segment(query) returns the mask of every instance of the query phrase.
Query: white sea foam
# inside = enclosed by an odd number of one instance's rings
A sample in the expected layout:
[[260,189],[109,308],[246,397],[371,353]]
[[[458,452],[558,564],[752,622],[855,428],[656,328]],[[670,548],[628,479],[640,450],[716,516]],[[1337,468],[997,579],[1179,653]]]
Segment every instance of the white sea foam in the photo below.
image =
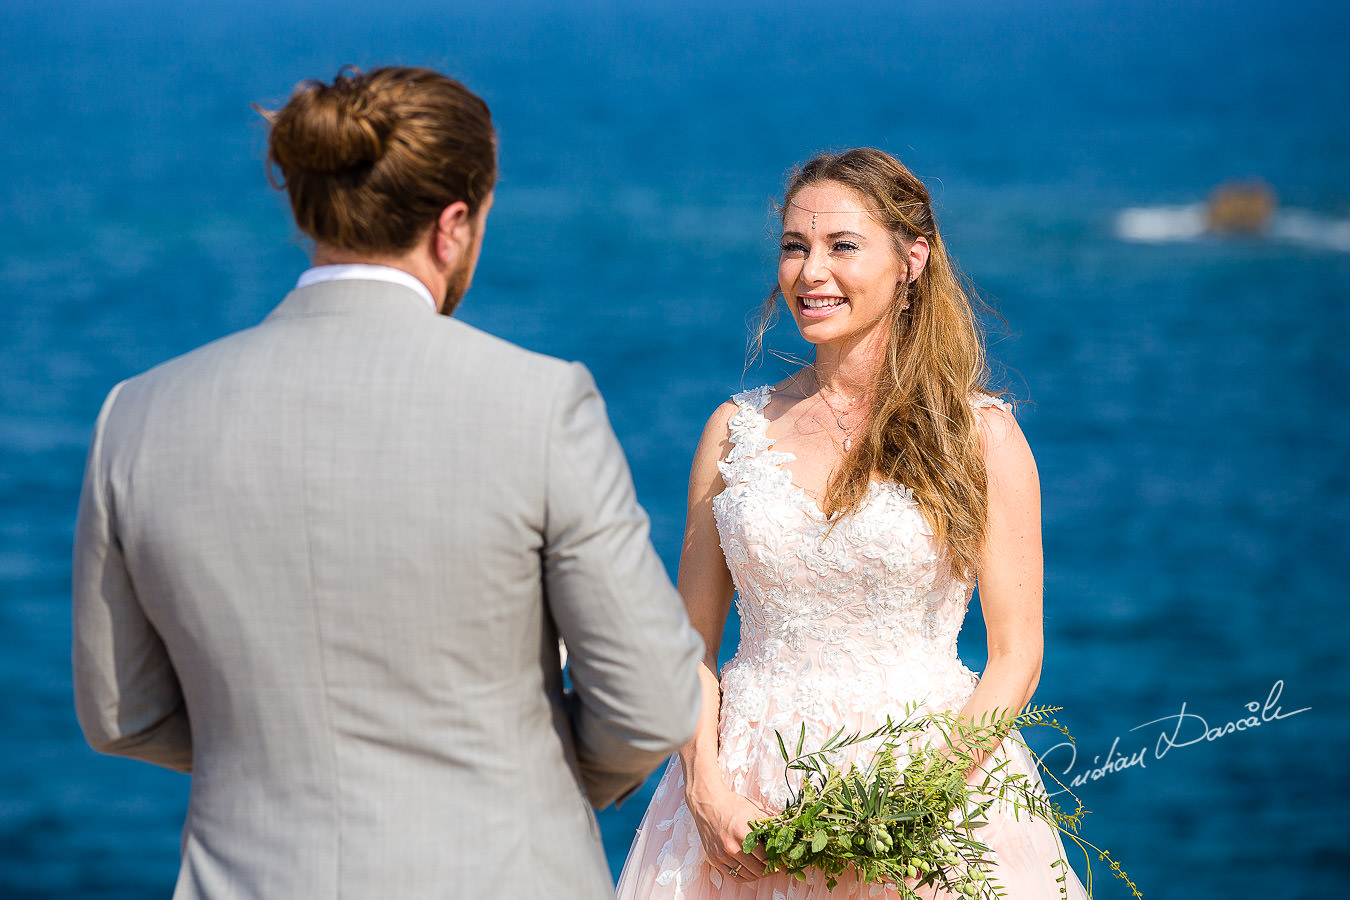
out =
[[1185,205],[1130,208],[1119,213],[1116,220],[1116,233],[1121,239],[1139,242],[1164,242],[1192,240],[1202,236],[1205,232],[1205,204]]
[[[1118,213],[1115,220],[1115,235],[1123,240],[1144,243],[1161,243],[1196,240],[1208,234],[1205,223],[1205,204],[1197,203],[1185,205],[1165,205],[1129,208]],[[1350,219],[1333,217],[1297,208],[1277,210],[1264,235],[1266,239],[1313,249],[1350,253]]]
[[1270,237],[1280,240],[1319,249],[1350,252],[1350,219],[1328,217],[1304,210],[1291,209],[1277,214],[1270,227]]

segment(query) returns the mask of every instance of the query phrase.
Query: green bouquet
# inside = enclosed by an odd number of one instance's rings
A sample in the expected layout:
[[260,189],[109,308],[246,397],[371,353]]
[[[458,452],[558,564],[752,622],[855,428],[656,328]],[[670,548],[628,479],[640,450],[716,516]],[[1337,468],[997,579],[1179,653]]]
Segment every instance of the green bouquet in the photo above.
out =
[[[1025,773],[1006,771],[1009,761],[988,756],[982,765],[983,778],[974,784],[968,777],[978,758],[992,753],[1004,739],[1018,740],[1012,730],[1038,725],[1053,727],[1072,740],[1072,736],[1053,716],[1061,707],[1028,707],[1018,715],[985,715],[977,725],[949,711],[914,714],[918,705],[910,705],[901,721],[890,719],[868,734],[836,732],[817,750],[804,753],[805,724],[791,753],[780,732],[777,739],[788,773],[802,772],[801,789],[793,789],[789,776],[790,802],[781,814],[752,822],[743,848],[748,854],[763,843],[769,872],[785,871],[804,881],[809,867],[825,873],[831,891],[842,873],[852,869],[861,881],[895,885],[901,897],[918,898],[914,888],[935,885],[971,898],[1000,898],[1006,895],[991,874],[991,848],[976,837],[975,830],[986,824],[985,813],[997,800],[1011,804],[1016,817],[1025,812],[1054,826],[1086,852],[1091,847],[1140,899],[1142,894],[1110,854],[1077,836],[1082,816],[1087,812],[1074,794],[1075,812],[1066,815]],[[828,760],[847,748],[873,741],[880,742],[866,767],[851,766],[843,772]],[[1057,859],[1061,896],[1066,896],[1067,860]],[[942,738],[929,746],[914,746],[924,732]],[[1086,890],[1091,897],[1090,855]]]

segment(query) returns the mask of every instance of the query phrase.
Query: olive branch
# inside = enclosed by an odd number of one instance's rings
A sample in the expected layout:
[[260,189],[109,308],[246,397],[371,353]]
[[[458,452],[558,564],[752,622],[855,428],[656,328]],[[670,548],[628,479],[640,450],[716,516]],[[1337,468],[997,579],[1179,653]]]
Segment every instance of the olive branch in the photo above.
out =
[[[1032,726],[1052,727],[1073,741],[1067,729],[1053,716],[1061,707],[1028,707],[1016,715],[986,712],[977,724],[950,711],[916,714],[918,703],[909,704],[899,722],[888,716],[884,724],[865,734],[840,728],[817,749],[805,753],[806,727],[803,723],[793,752],[777,732],[790,799],[782,813],[752,822],[742,848],[748,853],[763,843],[769,872],[785,871],[804,882],[807,868],[825,872],[830,891],[838,884],[839,876],[851,869],[862,882],[891,883],[904,898],[919,898],[914,888],[935,885],[971,898],[1003,898],[1007,893],[990,872],[992,849],[975,835],[986,824],[985,813],[997,802],[1010,804],[1015,820],[1024,814],[1048,823],[1075,842],[1088,859],[1086,890],[1092,896],[1090,847],[1132,891],[1135,899],[1143,896],[1110,854],[1079,837],[1082,816],[1088,812],[1074,793],[1046,771],[1076,801],[1073,813],[1065,813],[1025,773],[1008,771],[1009,759],[990,756],[1004,739],[1023,740],[1011,731]],[[829,761],[847,748],[880,741],[867,766],[851,764],[845,772]],[[1067,897],[1068,862],[1061,857],[1050,864],[1059,869],[1060,897]],[[936,731],[942,737],[942,746],[914,746],[919,735]],[[981,756],[983,779],[972,785],[969,774]],[[793,789],[791,772],[802,773],[801,789]]]

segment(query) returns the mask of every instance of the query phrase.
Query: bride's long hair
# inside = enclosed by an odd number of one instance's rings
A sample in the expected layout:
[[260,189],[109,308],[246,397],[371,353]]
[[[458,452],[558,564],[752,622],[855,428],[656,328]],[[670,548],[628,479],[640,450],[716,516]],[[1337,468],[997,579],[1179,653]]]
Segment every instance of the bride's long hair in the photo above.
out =
[[[781,210],[806,186],[830,181],[854,189],[873,210],[870,214],[891,231],[899,258],[907,260],[909,247],[919,235],[929,242],[929,260],[917,279],[899,284],[889,310],[889,324],[883,357],[873,377],[867,423],[827,485],[822,511],[828,516],[857,511],[867,496],[873,474],[911,489],[953,574],[973,584],[977,574],[988,525],[987,476],[976,419],[969,401],[973,391],[990,393],[985,341],[973,311],[978,298],[964,287],[938,230],[927,188],[902,163],[883,151],[865,147],[836,154],[819,154],[790,175]],[[781,289],[773,287],[751,336],[751,360],[760,354],[764,335],[776,319]]]

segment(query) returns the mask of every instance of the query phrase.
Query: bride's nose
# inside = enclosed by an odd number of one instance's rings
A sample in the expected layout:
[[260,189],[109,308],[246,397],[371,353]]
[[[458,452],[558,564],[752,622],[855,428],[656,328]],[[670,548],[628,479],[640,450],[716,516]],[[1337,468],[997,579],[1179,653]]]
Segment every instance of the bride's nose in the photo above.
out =
[[829,279],[830,275],[828,264],[828,258],[823,248],[812,248],[804,259],[800,276],[802,281],[809,285],[817,285],[822,284]]

